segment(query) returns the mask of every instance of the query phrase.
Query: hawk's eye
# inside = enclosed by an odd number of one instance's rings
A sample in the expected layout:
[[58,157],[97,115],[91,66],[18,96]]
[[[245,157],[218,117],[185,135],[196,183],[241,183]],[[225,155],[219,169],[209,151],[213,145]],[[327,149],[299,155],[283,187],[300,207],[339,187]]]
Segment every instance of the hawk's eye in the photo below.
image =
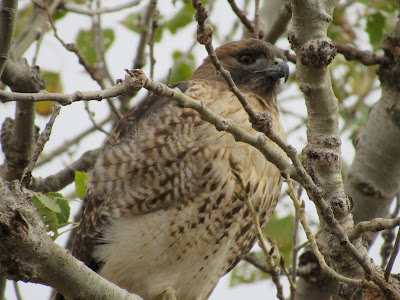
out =
[[250,65],[254,63],[256,60],[256,55],[251,53],[247,53],[239,56],[238,61],[242,64],[246,65]]

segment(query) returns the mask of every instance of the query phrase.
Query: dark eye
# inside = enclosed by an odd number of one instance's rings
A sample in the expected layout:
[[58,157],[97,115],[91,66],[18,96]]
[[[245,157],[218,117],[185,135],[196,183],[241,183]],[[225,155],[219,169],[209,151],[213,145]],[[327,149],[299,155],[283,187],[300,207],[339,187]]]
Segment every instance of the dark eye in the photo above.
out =
[[240,55],[238,59],[239,62],[245,65],[249,65],[253,64],[256,60],[256,55],[252,54],[247,54],[249,53],[241,55]]

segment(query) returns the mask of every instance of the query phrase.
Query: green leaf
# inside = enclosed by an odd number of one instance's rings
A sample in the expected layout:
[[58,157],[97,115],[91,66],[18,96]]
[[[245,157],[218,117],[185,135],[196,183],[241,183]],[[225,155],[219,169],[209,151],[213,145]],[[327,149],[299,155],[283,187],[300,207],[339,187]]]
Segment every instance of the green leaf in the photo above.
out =
[[47,195],[40,193],[35,193],[34,196],[34,203],[36,203],[35,205],[40,208],[45,207],[52,211],[57,213],[61,213],[61,209],[57,202],[55,198],[47,196]]
[[370,41],[373,46],[381,46],[383,40],[384,30],[386,20],[385,18],[379,11],[368,16],[367,23],[367,31],[369,35]]
[[144,12],[145,11],[141,11],[133,13],[132,13],[126,16],[125,19],[120,22],[123,25],[129,30],[133,31],[135,33],[140,33],[142,30],[142,20]]
[[[274,238],[277,242],[278,247],[280,251],[281,256],[283,256],[285,260],[285,263],[289,265],[291,263],[292,259],[291,253],[292,249],[292,239],[294,228],[294,223],[295,219],[293,215],[289,215],[282,218],[279,218],[274,214],[269,222],[268,221],[267,227],[264,233],[264,236],[270,236]],[[275,262],[278,264],[280,262]]]
[[90,176],[87,174],[83,172],[77,171],[75,171],[75,183],[76,195],[82,200],[84,199],[90,180]]
[[[186,59],[186,60],[179,64],[179,66],[172,73],[169,79],[169,83],[174,83],[184,81],[190,78],[196,68],[195,59],[193,55],[189,55]],[[180,51],[175,51],[172,56],[174,61],[181,57],[184,54]]]
[[[93,30],[80,30],[76,39],[76,43],[79,50],[85,59],[93,66],[97,61],[96,53],[95,51],[94,34]],[[107,51],[115,39],[114,30],[110,29],[103,29],[103,39],[105,51]]]
[[46,195],[39,193],[34,194],[33,202],[38,211],[38,213],[42,220],[45,225],[47,232],[52,233],[51,235],[54,239],[58,237],[58,229],[59,229],[69,224],[68,222],[70,215],[70,208],[68,199],[66,199],[59,193],[49,193]]
[[60,73],[56,72],[48,71],[44,70],[43,72],[43,69],[41,73],[42,77],[46,80],[46,91],[53,93],[63,93],[63,87]]
[[69,223],[68,222],[70,215],[70,208],[68,200],[61,198],[57,198],[57,203],[60,207],[61,208],[61,212],[56,214],[58,222],[58,228],[60,228],[65,226]]
[[45,225],[47,233],[48,232],[53,232],[55,237],[59,233],[57,232],[58,228],[58,223],[57,214],[46,207],[43,207],[38,209],[39,216],[40,216]]
[[61,212],[60,213],[56,213],[58,221],[58,228],[64,227],[68,222],[70,215],[70,209],[69,200],[64,198],[61,193],[51,192],[47,194],[47,195],[54,198],[59,206],[61,210]]
[[54,22],[55,22],[63,18],[67,15],[68,12],[64,10],[57,9],[53,15],[52,17],[53,21]]
[[190,3],[185,3],[181,10],[176,14],[170,20],[165,23],[165,25],[172,34],[174,34],[180,29],[186,26],[192,22],[194,21],[193,16],[196,11]]
[[[137,12],[127,15],[124,20],[120,22],[123,25],[129,30],[134,32],[135,33],[141,33],[143,29],[142,21],[144,13],[144,11],[139,11],[141,12]],[[159,22],[157,29],[156,28],[155,42],[157,43],[161,41],[163,36],[163,34],[164,30],[168,27],[164,24]],[[162,16],[158,18],[161,20]]]

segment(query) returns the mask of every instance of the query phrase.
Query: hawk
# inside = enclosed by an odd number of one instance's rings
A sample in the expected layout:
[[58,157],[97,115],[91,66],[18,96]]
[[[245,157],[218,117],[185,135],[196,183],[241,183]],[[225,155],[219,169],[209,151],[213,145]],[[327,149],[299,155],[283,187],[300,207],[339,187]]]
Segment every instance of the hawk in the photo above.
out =
[[[148,300],[155,299],[167,289],[173,289],[178,300],[208,299],[220,278],[230,270],[250,251],[256,240],[252,218],[245,204],[234,195],[239,188],[230,169],[229,158],[230,154],[242,164],[244,181],[251,183],[251,200],[260,217],[261,227],[264,228],[276,205],[282,182],[279,170],[256,149],[244,143],[236,142],[229,133],[217,131],[214,125],[202,120],[195,111],[188,108],[181,108],[171,99],[154,95],[147,98],[125,115],[108,138],[94,169],[89,188],[84,201],[82,217],[73,250],[73,254],[102,276],[121,287]],[[280,78],[288,78],[288,68],[284,54],[272,45],[255,39],[226,43],[215,50],[224,68],[230,71],[233,80],[255,110],[271,112],[273,119],[272,128],[282,137],[286,138],[279,116],[276,99]],[[231,119],[249,133],[256,134],[245,111],[220,74],[216,70],[207,57],[188,81],[175,84],[184,94],[201,101],[209,108],[223,117]],[[284,155],[282,150],[269,140],[269,146]]]

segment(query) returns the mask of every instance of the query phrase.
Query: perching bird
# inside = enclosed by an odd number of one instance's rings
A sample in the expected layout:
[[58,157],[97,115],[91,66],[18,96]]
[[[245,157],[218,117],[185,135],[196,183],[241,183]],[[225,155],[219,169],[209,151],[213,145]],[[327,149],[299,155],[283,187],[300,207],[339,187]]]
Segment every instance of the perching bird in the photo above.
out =
[[[110,135],[96,164],[84,203],[82,217],[73,250],[73,254],[102,276],[121,287],[139,295],[146,300],[154,299],[168,289],[173,289],[178,300],[207,299],[210,295],[221,277],[234,267],[250,250],[255,242],[255,233],[252,218],[245,204],[235,196],[234,191],[240,190],[230,169],[229,156],[233,156],[243,166],[243,179],[251,185],[251,200],[259,215],[262,229],[266,225],[276,205],[282,182],[279,170],[256,149],[244,143],[236,142],[229,133],[217,131],[214,125],[202,120],[195,111],[187,108],[179,108],[175,102],[165,97],[151,96],[127,113]],[[285,135],[279,116],[276,99],[280,78],[288,78],[288,67],[283,53],[272,45],[253,39],[224,44],[215,51],[224,68],[229,70],[235,83],[256,111],[269,111],[273,117],[273,129],[284,139]],[[224,117],[229,118],[249,133],[258,134],[252,127],[243,108],[220,74],[216,72],[208,57],[188,81],[174,85],[187,95],[202,101],[208,108]],[[268,140],[269,146],[284,155],[278,146]]]

